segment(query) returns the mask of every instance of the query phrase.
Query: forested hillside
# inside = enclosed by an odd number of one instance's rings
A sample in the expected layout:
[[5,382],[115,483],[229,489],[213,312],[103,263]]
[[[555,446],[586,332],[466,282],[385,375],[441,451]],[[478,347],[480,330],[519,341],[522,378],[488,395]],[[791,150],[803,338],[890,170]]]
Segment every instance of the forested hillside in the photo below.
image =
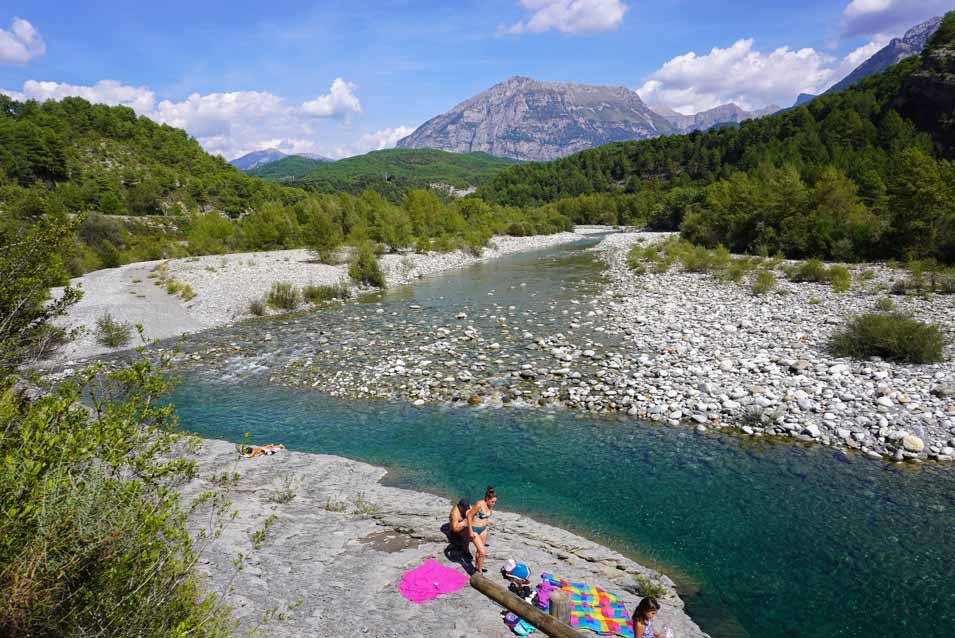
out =
[[315,191],[331,193],[342,192],[356,194],[373,189],[392,201],[398,201],[410,190],[429,187],[435,183],[462,189],[478,186],[510,166],[517,164],[516,160],[492,156],[482,152],[466,153],[454,153],[432,149],[386,149],[348,158],[318,166],[300,179],[289,183]]
[[181,130],[157,124],[125,107],[93,105],[77,97],[59,101],[18,103],[0,95],[0,245],[12,244],[49,220],[78,215],[81,219],[74,238],[57,258],[65,275],[78,275],[88,271],[138,261],[224,252],[310,247],[323,251],[343,243],[377,242],[385,251],[406,248],[447,250],[484,245],[493,233],[533,234],[569,229],[571,222],[553,211],[495,206],[472,200],[447,203],[431,191],[414,188],[431,180],[462,184],[513,162],[480,155],[464,156],[434,151],[390,151],[357,158],[334,173],[333,180],[359,188],[363,174],[397,176],[404,180],[390,201],[375,191],[318,193],[268,182],[242,173],[222,159],[205,153],[196,141]]
[[181,214],[194,209],[216,209],[237,216],[254,203],[283,197],[284,190],[243,174],[220,158],[209,155],[183,131],[137,116],[131,108],[94,105],[81,98],[66,98],[60,101],[18,103],[0,94],[0,207],[12,209],[24,208],[24,199],[36,206],[39,199],[52,210],[72,212],[93,209],[104,213],[134,215]]
[[722,243],[732,250],[845,259],[912,257],[955,261],[955,168],[951,162],[953,117],[950,79],[955,51],[955,13],[949,13],[921,57],[910,58],[844,92],[825,96],[787,112],[704,133],[612,144],[549,163],[520,165],[503,172],[479,189],[478,195],[489,202],[515,206],[539,206],[549,203],[574,221],[648,222],[656,228],[679,229],[690,240],[711,246]]
[[271,181],[288,181],[301,178],[329,161],[313,159],[297,155],[292,155],[269,162],[246,171],[250,175]]

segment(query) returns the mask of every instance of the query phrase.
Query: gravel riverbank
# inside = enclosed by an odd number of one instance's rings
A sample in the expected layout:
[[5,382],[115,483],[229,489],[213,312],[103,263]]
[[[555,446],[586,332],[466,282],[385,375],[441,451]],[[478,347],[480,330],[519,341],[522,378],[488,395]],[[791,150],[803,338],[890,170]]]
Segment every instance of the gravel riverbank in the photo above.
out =
[[[97,343],[94,332],[96,320],[108,311],[116,321],[142,324],[147,339],[166,339],[232,323],[250,317],[249,306],[253,300],[263,298],[275,282],[288,281],[298,287],[348,283],[347,265],[326,265],[315,262],[306,249],[230,254],[138,263],[93,272],[73,280],[72,285],[84,290],[84,296],[59,323],[62,327],[79,330],[77,338],[59,350],[44,366],[70,365],[75,361],[117,351]],[[424,254],[391,254],[382,256],[381,265],[389,286],[407,283],[424,276],[517,252],[540,249],[577,240],[595,228],[583,227],[578,232],[524,237],[494,237],[479,257],[463,251]],[[190,286],[196,295],[190,300],[167,293],[158,278],[156,269],[163,263],[169,276],[176,282]],[[128,347],[139,345],[134,338]]]
[[[857,361],[833,357],[826,349],[831,334],[857,315],[872,311],[892,281],[905,274],[874,263],[853,268],[852,290],[841,294],[826,284],[790,282],[780,275],[777,289],[768,295],[753,295],[747,286],[720,282],[710,275],[680,272],[678,267],[666,273],[635,276],[626,265],[627,251],[636,241],[658,242],[662,235],[633,233],[609,236],[599,247],[611,281],[597,302],[606,309],[604,324],[608,331],[624,335],[627,357],[605,359],[606,377],[629,398],[628,414],[659,421],[696,423],[700,427],[731,428],[752,436],[775,435],[859,450],[873,457],[955,460],[955,352],[950,344],[944,364],[904,365],[877,360]],[[925,321],[939,324],[948,337],[955,337],[955,296],[935,294],[929,298],[893,296],[898,309]]]
[[[499,606],[469,587],[418,606],[404,599],[396,586],[404,573],[431,557],[445,565],[462,569],[445,557],[446,539],[438,530],[450,511],[450,501],[439,496],[381,485],[384,469],[338,457],[291,452],[238,461],[234,445],[221,441],[205,441],[197,459],[202,477],[222,476],[224,472],[238,471],[242,477],[229,495],[238,516],[224,523],[222,535],[205,551],[200,569],[209,575],[209,588],[222,594],[246,628],[256,625],[269,607],[283,611],[301,601],[284,622],[274,620],[265,627],[265,635],[277,637],[321,636],[331,638],[360,635],[376,637],[502,637],[512,635],[502,622]],[[496,511],[492,518],[487,576],[503,584],[498,571],[508,557],[526,562],[536,576],[545,571],[573,581],[594,584],[619,594],[630,611],[640,599],[634,585],[638,577],[659,583],[670,592],[664,600],[656,626],[671,625],[677,638],[701,638],[706,636],[683,611],[683,605],[667,577],[579,536],[516,514]],[[208,479],[196,479],[182,491],[186,498],[215,487]],[[237,571],[234,561],[240,553],[244,556]],[[263,537],[252,538],[256,532],[267,527]],[[501,494],[501,506],[506,506],[507,494]]]
[[[780,272],[778,287],[770,294],[754,296],[747,285],[722,282],[707,274],[682,273],[677,266],[664,273],[633,274],[626,265],[626,254],[635,241],[661,241],[665,234],[629,233],[608,236],[595,250],[606,266],[603,283],[570,291],[577,296],[522,305],[472,301],[435,315],[436,310],[415,304],[388,312],[372,304],[353,309],[333,323],[325,322],[288,337],[306,348],[298,354],[272,364],[271,381],[297,387],[313,387],[340,397],[403,399],[414,403],[445,402],[486,406],[540,407],[623,414],[652,421],[815,442],[843,449],[854,449],[875,458],[953,460],[955,456],[955,368],[950,347],[945,364],[903,365],[876,360],[856,361],[831,357],[826,346],[829,336],[852,317],[872,309],[899,272],[877,264],[855,267],[851,291],[839,293],[826,284],[788,282]],[[949,336],[955,335],[955,296],[934,295],[930,298],[894,297],[899,309],[940,325]],[[189,355],[202,366],[214,368],[226,360],[242,359],[245,345],[217,345]],[[269,344],[269,352],[276,353],[282,346]],[[513,289],[519,282],[501,282]]]

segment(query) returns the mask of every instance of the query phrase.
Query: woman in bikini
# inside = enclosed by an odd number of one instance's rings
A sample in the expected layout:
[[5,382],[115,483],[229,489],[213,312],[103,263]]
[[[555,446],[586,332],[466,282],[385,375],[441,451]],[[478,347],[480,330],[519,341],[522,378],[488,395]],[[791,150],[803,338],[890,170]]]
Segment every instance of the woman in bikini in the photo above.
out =
[[492,510],[498,498],[493,487],[488,485],[483,499],[478,501],[467,513],[467,518],[471,533],[471,541],[475,546],[477,553],[475,565],[478,570],[484,574],[488,571],[482,566],[487,553],[486,546],[488,531]]
[[248,458],[251,457],[255,457],[265,455],[272,455],[280,451],[285,449],[284,444],[270,444],[262,446],[246,446],[243,451],[243,456]]

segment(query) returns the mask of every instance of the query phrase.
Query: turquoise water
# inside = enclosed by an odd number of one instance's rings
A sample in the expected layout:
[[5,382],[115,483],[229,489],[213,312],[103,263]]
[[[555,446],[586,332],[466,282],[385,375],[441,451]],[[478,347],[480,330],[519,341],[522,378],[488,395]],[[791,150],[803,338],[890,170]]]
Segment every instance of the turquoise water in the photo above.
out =
[[[955,473],[950,466],[894,466],[820,448],[756,441],[623,419],[507,409],[416,408],[404,403],[338,400],[314,391],[288,389],[268,383],[269,362],[257,351],[252,368],[233,361],[232,368],[252,370],[240,376],[206,368],[186,373],[173,397],[184,427],[207,437],[238,440],[248,431],[255,441],[280,440],[293,449],[342,455],[390,467],[390,483],[449,495],[475,497],[491,482],[501,494],[501,507],[565,526],[661,567],[677,580],[691,616],[714,637],[878,636],[887,635],[951,636],[955,613]],[[510,295],[531,304],[529,292],[511,286],[526,278],[531,289],[569,298],[582,294],[595,271],[579,253],[552,251],[542,256],[516,258],[430,280],[419,287],[392,292],[383,301],[385,310],[406,308],[410,298],[445,312],[466,300],[475,312],[492,289],[497,304]],[[343,309],[274,322],[276,360],[288,360],[302,336],[301,326],[339,320],[353,310]],[[205,339],[236,340],[252,329],[246,326],[208,335]],[[561,323],[558,315],[542,311],[538,323]]]

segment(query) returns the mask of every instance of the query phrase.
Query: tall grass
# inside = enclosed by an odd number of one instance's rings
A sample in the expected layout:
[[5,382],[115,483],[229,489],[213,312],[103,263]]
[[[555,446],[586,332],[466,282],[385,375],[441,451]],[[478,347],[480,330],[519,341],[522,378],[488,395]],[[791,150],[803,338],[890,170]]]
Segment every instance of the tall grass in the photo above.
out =
[[302,303],[302,296],[301,291],[290,282],[274,282],[267,296],[267,301],[268,305],[277,309],[286,310],[296,310]]

